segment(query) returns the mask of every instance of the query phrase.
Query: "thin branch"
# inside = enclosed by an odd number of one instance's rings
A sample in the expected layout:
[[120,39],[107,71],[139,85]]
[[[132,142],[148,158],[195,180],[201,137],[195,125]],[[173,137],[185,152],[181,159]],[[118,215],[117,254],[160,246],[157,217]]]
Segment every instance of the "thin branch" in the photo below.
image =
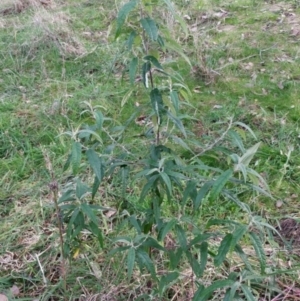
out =
[[222,135],[218,138],[210,145],[190,159],[190,160],[194,160],[195,158],[199,157],[205,153],[206,152],[210,150],[215,147],[218,143],[224,139],[230,129],[231,129],[233,121],[233,119],[231,116],[228,127]]

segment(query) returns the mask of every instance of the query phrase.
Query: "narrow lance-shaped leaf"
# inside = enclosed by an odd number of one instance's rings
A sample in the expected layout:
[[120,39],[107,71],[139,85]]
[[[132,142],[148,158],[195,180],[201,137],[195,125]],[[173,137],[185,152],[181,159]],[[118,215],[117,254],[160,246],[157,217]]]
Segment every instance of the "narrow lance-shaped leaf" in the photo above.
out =
[[134,42],[135,38],[137,35],[135,31],[132,31],[129,36],[127,42],[128,51],[129,50],[131,50]]
[[249,233],[249,234],[252,244],[254,248],[260,264],[262,274],[263,273],[265,272],[266,264],[266,256],[263,247],[262,243],[259,237],[256,233],[252,232]]
[[129,75],[131,84],[133,84],[135,82],[136,70],[137,72],[138,59],[139,58],[135,57],[131,60],[129,67]]
[[229,233],[223,239],[218,250],[218,254],[217,255],[214,259],[214,262],[216,266],[219,266],[225,259],[227,254],[230,249],[232,240],[232,235],[233,234]]
[[168,191],[171,196],[172,194],[172,186],[171,181],[167,173],[163,172],[162,173],[161,171],[160,176],[162,180],[165,184]]
[[176,223],[176,221],[177,220],[173,219],[163,225],[160,230],[158,234],[158,239],[159,241],[163,241],[166,235],[169,233]]
[[169,111],[167,111],[167,114],[169,118],[174,124],[181,132],[186,139],[187,135],[184,127],[180,119],[176,117]]
[[170,264],[170,268],[172,269],[176,269],[178,265],[183,254],[183,252],[182,248],[178,248],[174,250],[169,250]]
[[[204,289],[203,288],[201,285],[191,301],[204,301],[208,300],[208,299],[215,290],[220,289],[221,289],[232,286],[234,283],[234,281],[229,279],[224,279],[226,280],[218,280],[214,282],[213,283],[213,284]],[[200,293],[197,292],[200,290]]]
[[95,174],[99,180],[100,181],[102,180],[103,176],[103,169],[101,160],[97,153],[94,150],[90,149],[86,152],[86,153],[88,161]]
[[116,38],[120,35],[123,25],[129,13],[133,10],[137,3],[137,1],[129,1],[129,2],[122,6],[123,7],[119,10],[117,18],[117,23]]
[[207,263],[208,253],[208,243],[206,242],[202,242],[201,246],[200,247],[200,278],[203,274]]
[[156,278],[156,273],[155,268],[152,261],[149,256],[144,250],[140,249],[139,248],[136,252],[136,255],[139,260],[138,261],[139,265],[140,263],[140,269],[142,270],[144,266],[150,272],[152,277],[155,278]]
[[193,203],[195,211],[196,210],[198,210],[201,204],[204,197],[206,196],[210,189],[213,184],[210,180],[209,182],[206,182],[200,189]]
[[103,112],[97,111],[95,111],[94,114],[94,118],[95,118],[98,129],[101,129],[104,121],[104,117],[102,113]]
[[96,216],[93,211],[88,204],[84,203],[82,203],[81,206],[82,210],[95,225],[99,225],[99,222]]
[[189,250],[186,250],[185,254],[186,254],[188,261],[192,269],[196,276],[196,277],[200,277],[201,275],[201,270],[200,265],[198,261]]
[[151,40],[156,41],[158,37],[158,29],[154,20],[150,18],[146,17],[148,18],[145,18],[141,19],[141,24],[143,28]]
[[144,63],[142,67],[142,77],[143,83],[147,89],[149,87],[148,78],[148,73],[151,69],[151,63],[148,61]]
[[246,150],[245,154],[240,158],[240,162],[238,163],[241,163],[246,166],[248,166],[251,161],[253,158],[259,147],[261,143],[260,142],[256,144],[250,148]]
[[133,247],[129,249],[127,255],[127,271],[128,279],[130,280],[131,278],[134,266],[135,258],[135,247],[134,249]]
[[71,157],[71,163],[74,175],[75,173],[76,175],[78,171],[80,166],[81,160],[81,144],[78,142],[74,142],[72,146]]
[[180,245],[183,250],[186,250],[187,248],[187,241],[186,234],[184,230],[180,225],[176,225],[175,227],[175,231]]
[[94,182],[92,188],[92,198],[93,200],[95,196],[98,191],[99,185],[100,187],[101,182],[96,175],[94,178]]
[[87,192],[89,192],[89,187],[83,183],[80,179],[77,179],[76,185],[76,189],[75,191],[76,197],[80,200],[84,197]]
[[216,180],[213,185],[211,190],[210,197],[213,200],[215,200],[218,196],[222,190],[223,188],[231,177],[233,172],[231,169],[229,169],[222,173]]
[[170,97],[174,108],[176,113],[176,116],[179,112],[179,103],[180,103],[177,91],[173,90],[170,93]]
[[247,301],[255,301],[257,300],[256,297],[254,297],[252,293],[248,287],[244,284],[242,284],[241,287],[243,292],[245,296]]
[[159,283],[159,291],[161,297],[165,291],[172,283],[173,282],[179,277],[179,273],[177,272],[171,272],[167,274],[162,276]]
[[235,230],[232,234],[232,236],[231,249],[234,250],[239,241],[247,231],[248,229],[249,228],[245,225],[238,225]]
[[92,221],[90,221],[89,226],[89,227],[91,231],[97,238],[99,243],[102,248],[104,247],[103,236],[101,231],[98,225],[97,225]]
[[156,115],[159,118],[160,122],[163,115],[166,111],[164,107],[162,96],[160,91],[156,88],[150,92],[150,95],[152,107]]
[[163,69],[162,65],[159,63],[159,62],[154,56],[148,55],[149,56],[145,56],[144,59],[144,60],[149,61],[156,67],[159,69]]
[[182,195],[182,202],[183,206],[185,205],[187,200],[189,197],[194,201],[197,195],[197,191],[196,189],[197,183],[194,181],[188,181],[185,189]]

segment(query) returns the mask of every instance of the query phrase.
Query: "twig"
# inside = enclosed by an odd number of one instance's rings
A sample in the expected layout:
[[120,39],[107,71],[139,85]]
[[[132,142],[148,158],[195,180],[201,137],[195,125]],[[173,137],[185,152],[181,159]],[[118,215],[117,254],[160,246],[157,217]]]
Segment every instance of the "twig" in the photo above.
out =
[[230,129],[231,129],[233,121],[233,119],[231,116],[228,127],[222,135],[218,138],[210,145],[190,159],[190,160],[194,160],[196,158],[200,156],[206,152],[210,150],[221,141],[224,139]]
[[40,262],[39,258],[37,254],[35,254],[35,256],[36,258],[41,271],[44,284],[46,285],[47,284],[47,280],[44,273],[44,270]]

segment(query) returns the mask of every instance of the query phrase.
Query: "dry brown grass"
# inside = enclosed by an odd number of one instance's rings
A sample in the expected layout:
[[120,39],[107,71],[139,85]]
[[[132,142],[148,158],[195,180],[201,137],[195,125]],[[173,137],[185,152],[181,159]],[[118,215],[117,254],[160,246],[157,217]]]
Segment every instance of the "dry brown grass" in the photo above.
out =
[[[20,51],[27,53],[27,58],[31,59],[34,58],[38,51],[44,47],[50,48],[54,45],[59,51],[62,56],[67,56],[71,55],[75,56],[79,56],[85,53],[85,47],[70,26],[70,18],[68,14],[63,11],[63,6],[60,6],[58,1],[50,0],[6,0],[0,4],[0,15],[4,16],[0,21],[0,28],[7,28],[11,27],[12,31],[16,33],[21,30],[26,30],[28,34],[26,41],[18,42],[12,46],[12,53],[18,55]],[[18,21],[23,14],[26,14],[26,21],[18,22],[15,20],[16,15]],[[14,21],[12,24],[11,20],[10,16],[14,16]]]
[[1,1],[0,8],[0,13],[1,15],[5,15],[21,13],[25,10],[29,8],[37,9],[38,8],[42,6],[43,7],[53,7],[55,3],[54,2],[53,0],[3,0],[5,1]]

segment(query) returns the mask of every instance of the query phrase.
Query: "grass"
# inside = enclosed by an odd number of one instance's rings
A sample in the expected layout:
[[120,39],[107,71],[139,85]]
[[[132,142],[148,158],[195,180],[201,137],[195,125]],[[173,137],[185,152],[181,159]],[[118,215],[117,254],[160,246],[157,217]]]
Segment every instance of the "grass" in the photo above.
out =
[[[57,223],[49,185],[51,178],[45,163],[45,152],[49,158],[62,192],[67,188],[73,175],[70,170],[62,170],[72,145],[69,136],[63,133],[74,131],[90,121],[89,113],[81,114],[89,106],[101,106],[105,115],[114,118],[123,124],[131,115],[137,101],[141,104],[142,112],[146,102],[142,87],[120,109],[120,103],[130,87],[121,75],[127,60],[121,40],[114,41],[114,22],[120,3],[77,0],[67,4],[60,1],[46,1],[44,6],[38,1],[20,1],[8,0],[0,3],[0,143],[0,293],[9,294],[14,284],[21,290],[10,298],[14,300],[62,300],[63,288],[60,278],[61,270]],[[248,201],[253,211],[273,224],[280,218],[291,217],[299,218],[298,202],[300,174],[299,137],[299,82],[300,78],[299,57],[300,9],[298,1],[257,1],[253,0],[193,1],[176,1],[177,7],[186,20],[189,32],[187,37],[166,12],[165,20],[172,25],[171,33],[182,46],[184,52],[191,60],[194,68],[189,68],[184,59],[171,53],[164,65],[178,71],[193,93],[190,101],[194,108],[185,107],[188,113],[200,119],[197,139],[210,140],[220,136],[227,125],[219,125],[230,117],[249,125],[262,143],[255,160],[255,169],[265,176],[275,199],[284,201],[279,208],[274,200],[250,196]],[[134,271],[133,282],[128,282],[123,266],[125,257],[113,258],[107,255],[113,244],[114,237],[130,231],[122,221],[123,203],[118,199],[120,179],[116,178],[102,190],[98,202],[119,211],[116,216],[105,215],[103,225],[106,245],[103,250],[84,232],[70,267],[67,271],[68,300],[124,300],[133,299],[147,291],[147,275]],[[164,300],[191,300],[196,285],[191,278],[191,269],[182,265],[181,283],[174,284]],[[204,219],[229,217],[243,221],[243,215],[232,204],[219,200],[217,204],[204,203],[201,215]],[[291,269],[278,277],[277,287],[284,291],[284,285],[299,285],[298,258],[291,255]],[[288,269],[285,255],[279,252],[277,246],[269,259],[277,268]],[[139,149],[141,127],[134,124],[127,138],[135,149]],[[137,196],[141,188],[134,185],[128,193],[128,200],[135,210],[141,209]],[[211,266],[204,278],[206,284],[223,275],[222,268],[218,269]],[[178,207],[165,208],[165,213],[179,218]],[[83,178],[90,179],[90,174],[83,164],[80,169]],[[207,156],[215,165],[224,164],[215,156]],[[231,258],[231,265],[237,264],[237,259]],[[250,242],[244,247],[251,253]],[[161,266],[166,267],[167,263],[161,258]],[[213,300],[221,300],[221,296],[216,294]],[[273,296],[264,296],[265,300],[272,300]],[[247,137],[249,146],[253,141]]]

